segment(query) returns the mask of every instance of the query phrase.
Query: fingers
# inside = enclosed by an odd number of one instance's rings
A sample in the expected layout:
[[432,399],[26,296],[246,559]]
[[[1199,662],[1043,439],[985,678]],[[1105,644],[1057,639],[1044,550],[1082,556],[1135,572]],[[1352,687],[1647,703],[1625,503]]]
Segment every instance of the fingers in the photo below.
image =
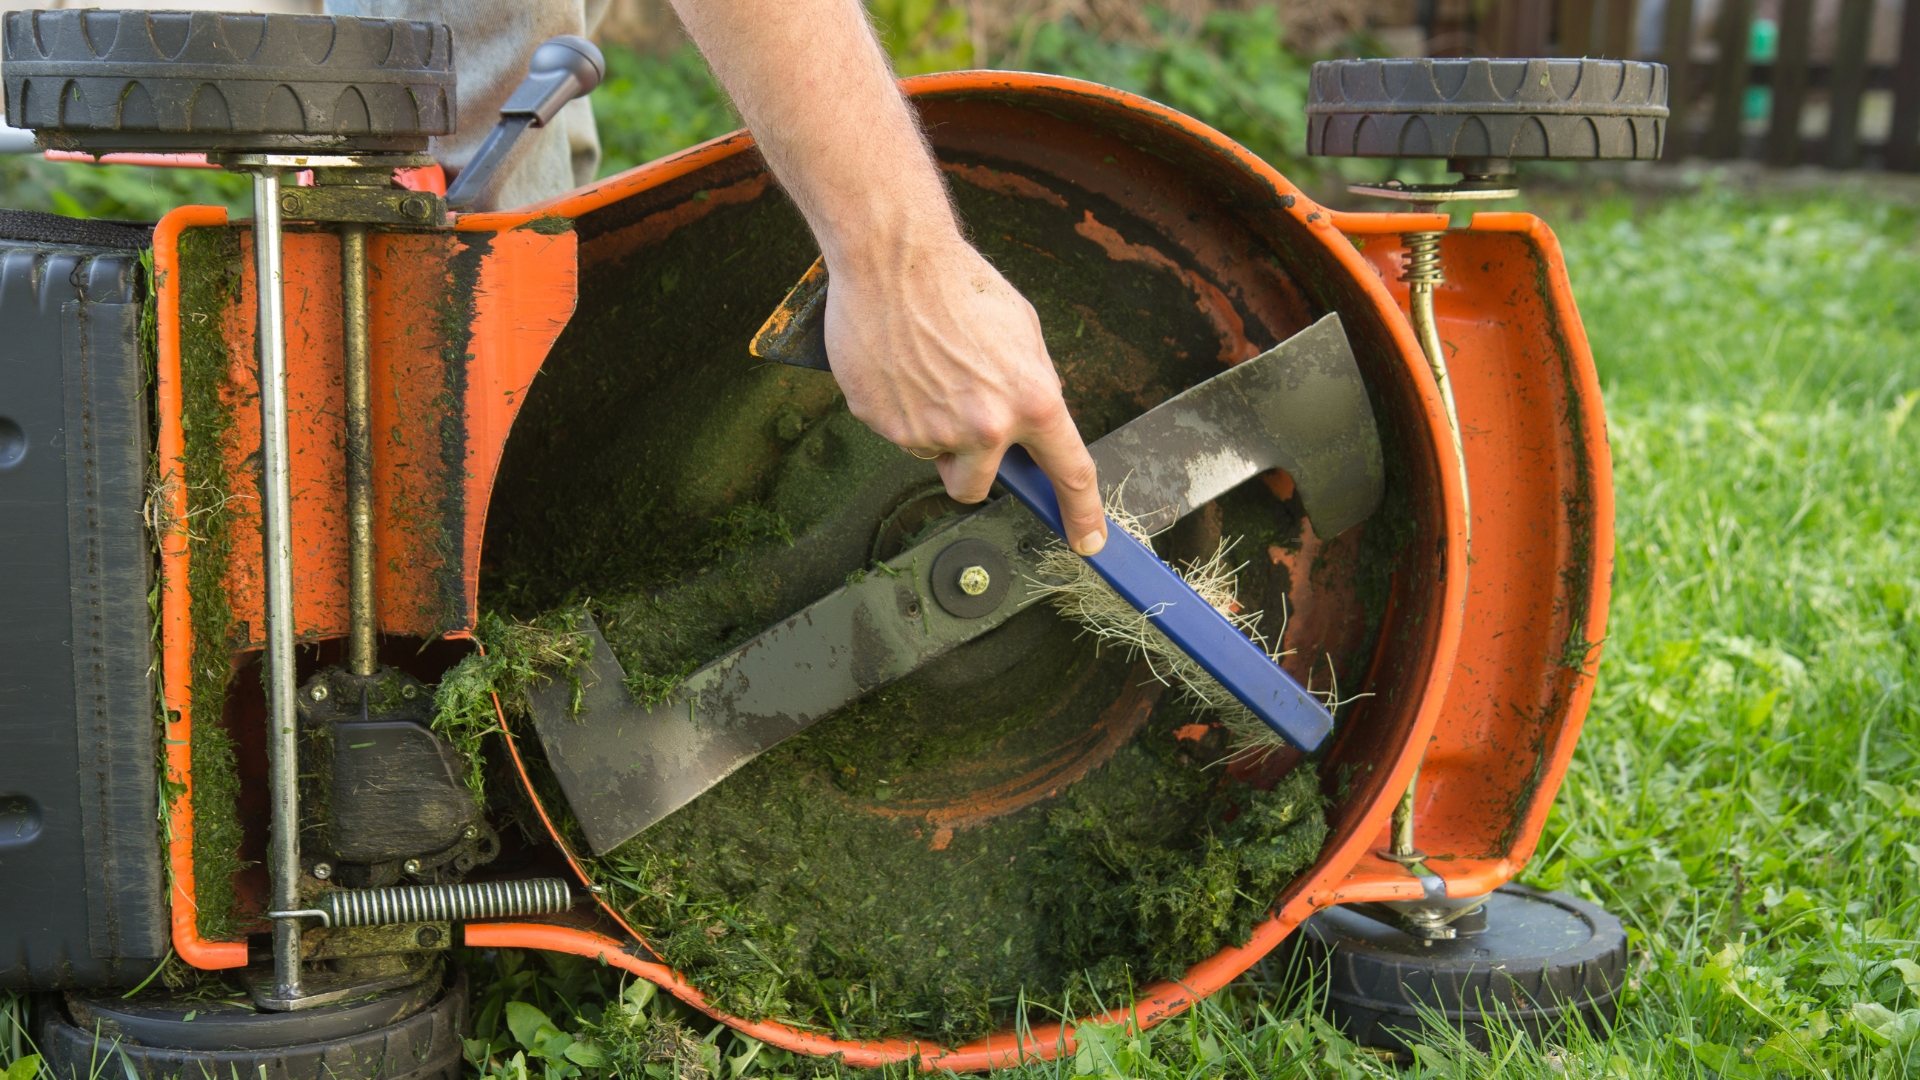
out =
[[990,493],[1005,447],[1001,446],[988,451],[941,454],[935,464],[949,495],[957,501],[969,505],[984,501]]
[[1062,403],[1054,421],[1021,442],[1052,481],[1061,511],[1062,525],[1070,547],[1082,556],[1094,555],[1103,549],[1107,540],[1107,525],[1097,481],[1096,467]]

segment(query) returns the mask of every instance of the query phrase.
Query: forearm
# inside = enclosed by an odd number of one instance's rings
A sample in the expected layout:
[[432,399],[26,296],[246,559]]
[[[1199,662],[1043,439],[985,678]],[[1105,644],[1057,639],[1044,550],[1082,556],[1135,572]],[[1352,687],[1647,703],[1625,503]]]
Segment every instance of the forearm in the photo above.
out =
[[673,0],[678,13],[741,112],[771,168],[806,217],[833,271],[911,260],[916,250],[958,240],[959,234],[943,184],[914,117],[900,93],[859,0]]

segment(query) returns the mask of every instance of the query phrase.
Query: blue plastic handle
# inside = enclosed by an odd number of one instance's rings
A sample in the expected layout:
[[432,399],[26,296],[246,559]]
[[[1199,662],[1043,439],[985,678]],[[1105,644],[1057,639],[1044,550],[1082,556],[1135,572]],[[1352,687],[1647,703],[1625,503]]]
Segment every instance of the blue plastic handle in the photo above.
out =
[[[1306,752],[1316,750],[1332,729],[1332,716],[1321,702],[1275,664],[1271,658],[1146,546],[1109,519],[1107,546],[1086,561],[1129,603],[1282,738]],[[1056,534],[1065,535],[1053,485],[1023,447],[1015,445],[1004,455],[998,474],[1000,481]]]

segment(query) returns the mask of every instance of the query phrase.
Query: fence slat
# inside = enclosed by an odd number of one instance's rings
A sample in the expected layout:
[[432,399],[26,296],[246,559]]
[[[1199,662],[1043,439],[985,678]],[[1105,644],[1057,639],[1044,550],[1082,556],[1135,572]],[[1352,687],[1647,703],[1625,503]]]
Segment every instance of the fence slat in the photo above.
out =
[[1851,169],[1858,163],[1860,105],[1866,77],[1866,65],[1873,0],[1842,0],[1833,64],[1826,160],[1828,167],[1836,169]]
[[1692,133],[1690,124],[1693,80],[1691,52],[1693,33],[1693,0],[1668,0],[1662,39],[1663,59],[1669,70],[1669,119],[1663,157],[1669,161],[1679,160],[1691,150]]
[[1907,0],[1903,10],[1899,56],[1894,75],[1894,106],[1887,148],[1887,164],[1889,168],[1910,171],[1920,168],[1920,149],[1915,146],[1920,134],[1920,0]]
[[[1811,53],[1812,0],[1782,0],[1778,39],[1778,53],[1772,68],[1772,110],[1765,152],[1768,164],[1785,167],[1799,165],[1801,154],[1800,127],[1809,80]],[[1914,2],[1908,8],[1920,8],[1920,2]]]
[[1748,45],[1752,15],[1752,0],[1725,0],[1720,11],[1716,35],[1718,54],[1713,73],[1712,90],[1712,118],[1704,153],[1708,158],[1732,158],[1741,155],[1743,141],[1741,127],[1743,101],[1749,75]]
[[1602,15],[1604,31],[1600,52],[1603,56],[1613,59],[1631,59],[1633,55],[1633,44],[1634,28],[1637,5],[1634,0],[1602,0],[1605,5]]
[[1558,33],[1561,56],[1582,57],[1592,55],[1593,47],[1594,0],[1560,0]]

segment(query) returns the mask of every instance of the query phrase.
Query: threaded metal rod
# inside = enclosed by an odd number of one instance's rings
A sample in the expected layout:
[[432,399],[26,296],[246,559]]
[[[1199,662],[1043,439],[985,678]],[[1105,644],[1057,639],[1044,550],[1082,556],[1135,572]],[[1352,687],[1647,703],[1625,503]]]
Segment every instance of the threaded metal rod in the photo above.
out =
[[356,890],[333,890],[320,897],[319,908],[327,913],[331,926],[377,926],[412,922],[457,921],[562,912],[572,905],[572,896],[567,882],[559,879],[534,879],[450,885],[415,886]]
[[1400,279],[1409,285],[1409,313],[1417,336],[1441,395],[1458,464],[1459,479],[1470,545],[1472,526],[1472,517],[1464,448],[1453,389],[1434,313],[1434,289],[1443,282],[1440,246],[1444,233],[1429,231],[1402,234],[1408,250],[1407,266]]
[[349,668],[355,675],[372,676],[377,668],[377,616],[373,586],[374,560],[372,493],[372,447],[370,409],[370,352],[368,306],[367,225],[349,222],[340,226],[342,285],[342,301],[349,550]]

